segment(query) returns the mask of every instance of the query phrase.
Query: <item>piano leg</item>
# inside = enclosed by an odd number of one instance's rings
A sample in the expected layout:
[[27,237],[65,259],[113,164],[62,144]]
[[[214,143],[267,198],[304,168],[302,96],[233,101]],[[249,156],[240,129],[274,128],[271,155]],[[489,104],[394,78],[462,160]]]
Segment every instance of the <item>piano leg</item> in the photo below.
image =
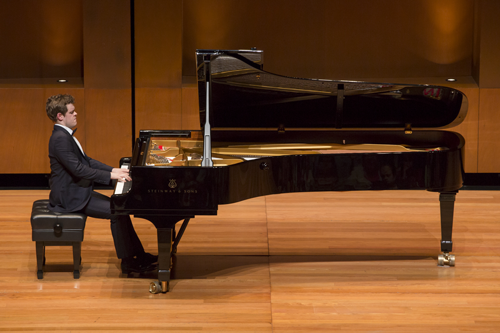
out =
[[[158,248],[158,281],[155,281],[150,284],[150,293],[165,293],[169,291],[169,284],[171,276],[173,246],[177,247],[177,245],[185,229],[190,218],[173,216],[141,215],[136,215],[134,216],[148,220],[154,224],[157,230]],[[175,226],[178,221],[184,220],[183,226],[182,226],[178,236],[174,244]]]
[[456,195],[458,191],[452,192],[441,192],[439,198],[440,202],[441,220],[441,248],[442,254],[438,256],[438,266],[455,266],[455,256],[448,253],[452,251],[452,232],[453,224],[454,204]]
[[152,290],[153,284],[156,288],[156,285],[152,283],[150,286],[150,292],[155,293],[159,291],[165,293],[169,291],[169,286],[171,270],[171,259],[173,236],[173,228],[157,228],[158,246],[158,280],[161,285],[161,290]]

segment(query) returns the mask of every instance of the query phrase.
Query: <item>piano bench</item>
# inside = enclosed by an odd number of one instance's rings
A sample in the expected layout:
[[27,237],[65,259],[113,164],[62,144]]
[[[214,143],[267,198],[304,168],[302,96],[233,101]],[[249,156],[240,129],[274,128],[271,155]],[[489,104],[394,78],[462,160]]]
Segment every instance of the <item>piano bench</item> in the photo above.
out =
[[81,252],[81,243],[84,237],[84,230],[87,216],[79,213],[58,213],[49,211],[47,207],[49,200],[36,200],[33,204],[31,215],[32,236],[32,240],[36,242],[37,274],[38,279],[43,279],[43,267],[45,264],[45,246],[73,246],[74,279],[78,279],[80,276]]

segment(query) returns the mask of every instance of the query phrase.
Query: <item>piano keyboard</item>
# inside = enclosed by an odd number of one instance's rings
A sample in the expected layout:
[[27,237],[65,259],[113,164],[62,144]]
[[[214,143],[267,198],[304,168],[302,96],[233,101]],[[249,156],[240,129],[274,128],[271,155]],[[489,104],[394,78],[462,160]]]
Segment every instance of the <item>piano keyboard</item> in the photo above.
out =
[[[121,182],[117,181],[117,182],[114,193],[115,195],[117,194],[121,194],[129,192],[131,188],[132,182],[130,181],[125,182]],[[131,165],[127,163],[122,165],[121,164],[121,169],[129,169],[129,165]]]

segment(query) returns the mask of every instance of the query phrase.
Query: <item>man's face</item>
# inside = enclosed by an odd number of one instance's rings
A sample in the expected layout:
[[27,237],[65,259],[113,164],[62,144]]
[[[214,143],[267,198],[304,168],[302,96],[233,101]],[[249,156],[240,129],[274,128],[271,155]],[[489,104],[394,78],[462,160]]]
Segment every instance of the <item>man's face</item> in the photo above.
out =
[[57,114],[57,119],[60,124],[70,128],[74,128],[77,124],[77,120],[76,115],[77,117],[77,113],[75,110],[75,106],[72,104],[67,104],[66,106],[68,111],[67,111],[65,115],[63,115],[60,113]]
[[381,177],[384,183],[389,184],[390,184],[394,183],[395,179],[392,170],[389,166],[383,166],[381,169],[380,174],[381,172]]

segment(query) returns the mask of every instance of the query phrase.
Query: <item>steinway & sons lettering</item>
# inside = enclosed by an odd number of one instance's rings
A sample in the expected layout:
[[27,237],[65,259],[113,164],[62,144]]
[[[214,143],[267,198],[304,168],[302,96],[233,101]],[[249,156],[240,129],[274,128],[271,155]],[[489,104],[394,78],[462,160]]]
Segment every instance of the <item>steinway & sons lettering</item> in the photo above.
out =
[[148,189],[148,193],[154,194],[169,193],[179,193],[188,194],[197,194],[197,190],[193,189],[186,189],[182,190],[178,189]]

